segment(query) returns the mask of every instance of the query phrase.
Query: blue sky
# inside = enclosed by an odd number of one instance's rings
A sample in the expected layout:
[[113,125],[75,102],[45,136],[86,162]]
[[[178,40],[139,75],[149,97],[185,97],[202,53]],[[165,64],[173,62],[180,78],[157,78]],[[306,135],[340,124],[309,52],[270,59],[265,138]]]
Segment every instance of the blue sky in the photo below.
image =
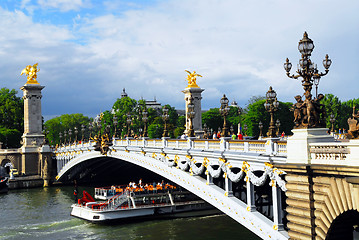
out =
[[358,66],[359,46],[359,18],[357,13],[359,1],[354,0],[332,1],[316,0],[272,0],[266,1],[250,0],[138,0],[134,1],[118,0],[101,1],[89,0],[24,0],[20,1],[2,0],[0,4],[0,86],[18,90],[27,80],[19,74],[26,65],[39,63],[38,81],[43,85],[42,112],[46,119],[68,113],[81,113],[92,117],[102,111],[110,110],[124,87],[131,98],[156,99],[163,104],[168,104],[184,110],[183,89],[187,86],[185,69],[196,71],[204,77],[198,79],[198,85],[205,89],[201,106],[205,109],[219,106],[219,101],[224,93],[244,107],[251,96],[264,95],[271,85],[276,92],[280,101],[294,101],[293,96],[304,93],[300,81],[287,78],[282,65],[288,56],[293,65],[292,74],[300,58],[297,46],[305,30],[314,42],[315,47],[311,58],[323,72],[322,60],[327,53],[333,62],[329,74],[320,80],[319,92],[336,94],[343,101],[359,97],[359,70]]

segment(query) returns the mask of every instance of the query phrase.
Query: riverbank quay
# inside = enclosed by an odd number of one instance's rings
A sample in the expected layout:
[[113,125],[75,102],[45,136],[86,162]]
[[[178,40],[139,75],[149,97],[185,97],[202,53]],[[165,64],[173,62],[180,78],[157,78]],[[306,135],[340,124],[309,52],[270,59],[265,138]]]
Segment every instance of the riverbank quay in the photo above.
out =
[[22,189],[39,187],[43,187],[44,185],[44,180],[38,175],[34,175],[30,176],[23,176],[15,177],[14,179],[10,179],[8,183],[9,190],[14,189]]

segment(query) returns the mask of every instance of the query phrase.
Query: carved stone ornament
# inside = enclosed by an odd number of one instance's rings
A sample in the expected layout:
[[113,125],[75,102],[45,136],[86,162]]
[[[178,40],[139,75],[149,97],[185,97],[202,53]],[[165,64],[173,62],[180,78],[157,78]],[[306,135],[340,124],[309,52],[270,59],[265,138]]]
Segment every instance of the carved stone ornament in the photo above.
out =
[[359,109],[356,114],[355,111],[355,106],[353,106],[353,111],[352,118],[349,118],[348,121],[349,129],[347,134],[346,135],[347,138],[350,139],[359,139],[359,122],[358,124],[359,116]]

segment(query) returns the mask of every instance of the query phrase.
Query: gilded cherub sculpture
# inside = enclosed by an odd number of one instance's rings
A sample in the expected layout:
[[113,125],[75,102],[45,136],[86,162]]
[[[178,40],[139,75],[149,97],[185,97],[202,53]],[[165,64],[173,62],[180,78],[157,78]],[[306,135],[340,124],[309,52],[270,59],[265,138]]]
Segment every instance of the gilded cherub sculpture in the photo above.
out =
[[38,63],[37,63],[32,66],[31,65],[25,66],[27,67],[23,69],[20,75],[26,74],[25,75],[27,76],[27,80],[29,80],[25,83],[30,84],[39,84],[36,79],[37,79],[37,72],[41,71],[40,70],[38,67]]
[[199,87],[196,83],[196,79],[197,75],[198,77],[202,77],[201,75],[196,73],[196,71],[193,71],[193,73],[189,72],[191,71],[185,70],[188,74],[187,78],[188,84],[187,88],[199,88]]

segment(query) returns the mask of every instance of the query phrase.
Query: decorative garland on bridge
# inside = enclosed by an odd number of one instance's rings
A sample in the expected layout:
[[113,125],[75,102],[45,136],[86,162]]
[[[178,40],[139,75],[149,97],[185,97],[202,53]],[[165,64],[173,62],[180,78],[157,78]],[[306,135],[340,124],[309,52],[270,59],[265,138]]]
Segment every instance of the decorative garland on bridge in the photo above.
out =
[[[189,160],[182,160],[177,154],[172,161],[168,156],[167,156],[164,155],[163,159],[167,164],[170,167],[177,165],[177,167],[183,171],[187,171],[189,167],[190,175],[201,175],[206,168],[206,175],[210,174],[214,178],[220,177],[223,171],[223,178],[229,178],[233,182],[239,182],[243,177],[245,173],[245,181],[249,181],[256,186],[262,186],[266,181],[268,177],[271,179],[270,186],[274,187],[277,185],[284,191],[286,191],[285,182],[279,175],[287,174],[285,172],[273,167],[273,165],[269,163],[265,163],[263,173],[259,178],[255,175],[253,170],[247,161],[243,161],[241,169],[238,173],[235,173],[231,170],[232,166],[226,159],[222,158],[218,160],[219,164],[217,165],[210,165],[210,162],[207,157],[204,157],[203,161],[198,161],[193,158],[189,155],[185,156]],[[197,163],[201,163],[200,167]],[[214,167],[218,165],[218,168]]]

